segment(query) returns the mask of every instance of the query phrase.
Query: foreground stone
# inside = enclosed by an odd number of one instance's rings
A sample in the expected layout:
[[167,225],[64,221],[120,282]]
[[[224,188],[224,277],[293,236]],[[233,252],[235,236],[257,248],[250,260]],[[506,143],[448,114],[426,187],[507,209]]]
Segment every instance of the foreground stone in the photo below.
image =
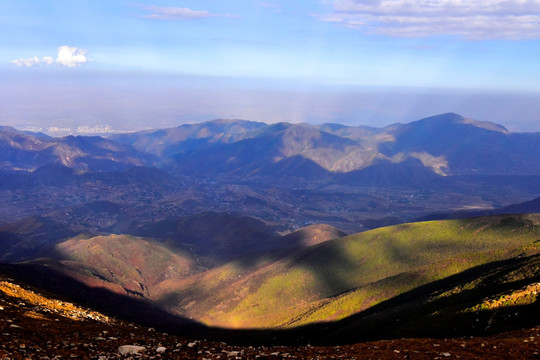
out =
[[118,352],[122,355],[137,355],[145,352],[146,348],[142,346],[130,345],[124,345],[118,347]]

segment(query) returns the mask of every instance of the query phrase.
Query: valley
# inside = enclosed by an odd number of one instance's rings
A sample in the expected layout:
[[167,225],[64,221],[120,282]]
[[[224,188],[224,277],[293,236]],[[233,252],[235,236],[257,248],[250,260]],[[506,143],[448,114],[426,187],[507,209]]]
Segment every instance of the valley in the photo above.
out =
[[[540,235],[540,133],[512,133],[501,125],[469,119],[455,114],[444,114],[406,124],[395,124],[380,129],[332,124],[270,124],[241,120],[217,120],[171,128],[112,135],[108,138],[72,136],[57,138],[0,127],[0,270],[5,276],[127,322],[136,323],[182,337],[191,336],[212,341],[267,343],[271,338],[274,345],[320,344],[320,352],[331,351],[323,347],[404,338],[491,336],[537,327]],[[203,357],[186,349],[194,359]]]
[[[397,124],[380,129],[339,125],[273,124],[234,120],[218,120],[175,128],[114,135],[108,140],[97,137],[50,138],[45,135],[19,132],[12,128],[2,128],[0,190],[0,225],[38,214],[54,217],[57,210],[94,202],[107,201],[119,205],[118,219],[106,219],[100,228],[107,232],[122,217],[142,222],[155,222],[169,217],[190,216],[209,211],[253,217],[277,227],[283,233],[311,224],[327,223],[350,233],[380,226],[410,221],[434,213],[472,209],[493,209],[530,200],[539,196],[540,166],[538,162],[538,134],[512,134],[499,125],[481,123],[452,114],[445,114],[407,124]],[[469,150],[474,156],[461,154]]]

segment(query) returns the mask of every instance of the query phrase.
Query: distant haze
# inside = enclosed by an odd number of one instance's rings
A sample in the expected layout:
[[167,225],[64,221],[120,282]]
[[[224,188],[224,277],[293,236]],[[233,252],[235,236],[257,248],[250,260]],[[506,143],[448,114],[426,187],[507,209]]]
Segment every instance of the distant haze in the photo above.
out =
[[3,74],[4,81],[0,86],[0,124],[20,127],[48,128],[52,126],[67,127],[109,125],[114,129],[122,131],[169,127],[219,118],[232,118],[268,122],[304,122],[313,123],[336,122],[352,125],[365,125],[380,127],[397,122],[406,122],[441,113],[454,112],[477,120],[490,121],[504,125],[511,131],[540,131],[540,93],[415,88],[352,86],[312,83],[307,81],[249,80],[230,78],[138,74],[80,73],[76,75],[60,72],[53,75],[36,71],[31,74],[12,72]]

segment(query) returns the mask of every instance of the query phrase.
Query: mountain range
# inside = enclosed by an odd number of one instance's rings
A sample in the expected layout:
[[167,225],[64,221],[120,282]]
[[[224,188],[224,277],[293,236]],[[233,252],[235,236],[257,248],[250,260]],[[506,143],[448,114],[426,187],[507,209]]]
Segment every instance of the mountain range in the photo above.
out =
[[296,176],[312,178],[361,171],[375,166],[388,167],[390,171],[404,167],[413,171],[415,166],[428,170],[425,174],[431,173],[439,175],[539,175],[539,134],[529,133],[511,133],[502,126],[493,123],[476,121],[452,113],[435,116],[407,124],[395,124],[383,128],[355,127],[336,124],[313,125],[280,123],[269,125],[254,122],[227,120],[221,120],[169,129],[114,135],[111,139],[163,158],[160,166],[172,167],[175,172],[200,176],[231,175]]
[[43,134],[24,132],[8,127],[0,127],[1,166],[5,170],[33,170],[49,164],[59,164],[81,171],[121,171],[133,166],[153,166],[180,174],[204,176],[227,175],[302,176],[310,178],[333,174],[345,174],[384,164],[394,167],[420,165],[436,175],[540,175],[539,133],[512,133],[502,126],[488,122],[481,122],[450,113],[435,116],[406,124],[395,124],[380,128],[346,126],[338,124],[325,124],[319,125],[283,123],[271,124],[241,120],[217,120],[195,124],[187,124],[173,128],[112,135],[109,139],[98,137],[69,136],[61,138],[51,138]]

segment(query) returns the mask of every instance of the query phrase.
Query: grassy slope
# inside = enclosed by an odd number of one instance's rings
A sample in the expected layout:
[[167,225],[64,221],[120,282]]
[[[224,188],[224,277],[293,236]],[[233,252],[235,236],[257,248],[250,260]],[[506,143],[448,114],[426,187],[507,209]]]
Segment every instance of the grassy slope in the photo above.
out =
[[275,261],[271,258],[255,261],[239,260],[185,280],[167,280],[159,285],[154,293],[162,305],[184,312],[193,318],[211,325],[234,327],[289,327],[311,322],[335,320],[346,317],[414,288],[489,262],[515,257],[519,254],[534,254],[538,252],[540,245],[537,241],[540,237],[540,215],[500,216],[461,220],[441,221],[407,224],[378,229],[328,242],[294,253],[283,259]]
[[371,339],[376,338],[482,336],[518,329],[538,326],[540,320],[538,316],[540,305],[538,294],[540,290],[540,254],[528,256],[520,256],[506,260],[492,262],[472,268],[455,275],[419,287],[338,322],[329,324],[321,335],[328,341],[349,341],[355,338]]

